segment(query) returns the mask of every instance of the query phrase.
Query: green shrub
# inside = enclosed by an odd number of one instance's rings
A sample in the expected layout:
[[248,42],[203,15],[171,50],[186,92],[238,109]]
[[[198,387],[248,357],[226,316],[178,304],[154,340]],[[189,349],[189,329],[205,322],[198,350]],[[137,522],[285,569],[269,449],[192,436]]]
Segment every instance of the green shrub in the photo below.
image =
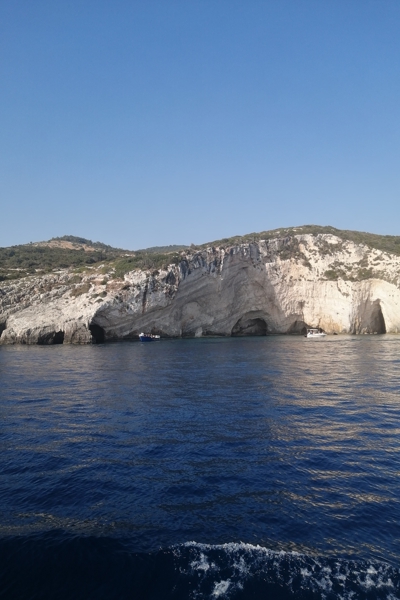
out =
[[370,267],[369,269],[365,268],[360,268],[357,273],[356,278],[359,281],[372,278],[373,276],[373,271]]
[[326,271],[325,270],[324,276],[326,279],[331,280],[337,280],[339,276],[338,277],[338,273],[335,270],[331,269]]
[[75,275],[69,279],[68,283],[72,284],[76,284],[81,282],[82,281],[82,277],[78,275]]
[[89,292],[91,285],[89,282],[87,282],[83,284],[78,286],[71,290],[71,296],[76,297],[84,294]]

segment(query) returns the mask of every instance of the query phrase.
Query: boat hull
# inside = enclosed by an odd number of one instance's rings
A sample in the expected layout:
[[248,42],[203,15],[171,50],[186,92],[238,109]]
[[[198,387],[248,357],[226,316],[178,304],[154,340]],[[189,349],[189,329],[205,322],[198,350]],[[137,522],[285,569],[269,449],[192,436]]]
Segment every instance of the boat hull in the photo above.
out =
[[158,335],[146,334],[143,333],[139,334],[139,340],[142,342],[151,342],[156,341],[160,339],[160,336]]
[[326,333],[317,329],[308,329],[305,337],[309,339],[320,338],[322,338],[326,336]]

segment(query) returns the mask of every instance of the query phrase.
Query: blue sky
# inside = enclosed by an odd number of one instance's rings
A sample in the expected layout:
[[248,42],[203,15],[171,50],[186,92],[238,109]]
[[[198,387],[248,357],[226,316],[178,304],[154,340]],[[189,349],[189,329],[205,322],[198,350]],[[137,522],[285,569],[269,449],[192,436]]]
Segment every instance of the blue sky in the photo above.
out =
[[228,236],[287,226],[312,223],[400,236],[400,2],[396,0],[157,0],[34,0],[2,0],[0,7],[0,193],[1,214],[0,247],[68,234],[78,235],[128,249],[178,243],[200,243]]

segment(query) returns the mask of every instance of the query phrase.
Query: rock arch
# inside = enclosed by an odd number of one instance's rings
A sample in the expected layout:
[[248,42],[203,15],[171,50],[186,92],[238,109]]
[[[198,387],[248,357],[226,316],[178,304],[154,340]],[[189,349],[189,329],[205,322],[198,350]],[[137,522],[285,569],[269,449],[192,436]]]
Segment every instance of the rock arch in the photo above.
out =
[[267,323],[265,319],[255,314],[248,313],[241,317],[236,323],[233,327],[231,331],[231,336],[235,337],[242,336],[263,336],[267,335],[268,329]]

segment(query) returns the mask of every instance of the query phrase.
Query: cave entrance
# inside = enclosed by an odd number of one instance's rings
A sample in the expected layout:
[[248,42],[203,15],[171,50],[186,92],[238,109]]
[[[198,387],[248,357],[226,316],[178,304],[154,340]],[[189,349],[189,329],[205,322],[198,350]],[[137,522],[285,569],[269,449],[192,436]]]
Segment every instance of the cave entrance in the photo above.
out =
[[302,320],[296,320],[289,328],[286,333],[289,334],[295,334],[304,335],[307,333],[307,329],[309,326]]
[[268,329],[267,325],[264,319],[260,318],[255,318],[241,317],[232,329],[231,335],[234,337],[239,336],[266,336]]
[[52,343],[55,344],[63,344],[64,340],[64,331],[57,331],[59,332],[55,332],[53,338]]
[[0,338],[3,332],[6,328],[6,322],[0,322]]
[[92,343],[104,343],[105,339],[105,330],[100,326],[94,323],[93,323],[89,325],[89,329],[91,333],[92,337]]
[[371,316],[371,329],[373,333],[382,334],[386,334],[386,326],[379,299],[378,301],[377,299],[373,304]]
[[38,338],[38,344],[40,345],[44,345],[63,344],[64,340],[64,331],[59,330],[61,331],[53,332],[55,331],[45,334],[44,334]]

